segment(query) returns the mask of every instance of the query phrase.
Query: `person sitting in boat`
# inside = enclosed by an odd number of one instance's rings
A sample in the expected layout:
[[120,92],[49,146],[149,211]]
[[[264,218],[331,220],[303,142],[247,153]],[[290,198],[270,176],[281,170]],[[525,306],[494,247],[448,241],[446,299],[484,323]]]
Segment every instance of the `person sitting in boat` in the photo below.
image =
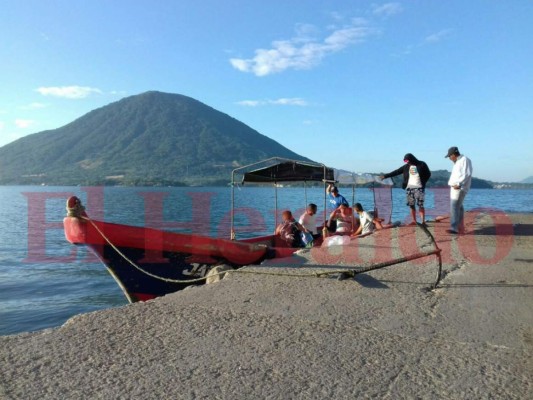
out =
[[[337,186],[332,184],[328,184],[326,191],[328,195],[329,199],[329,205],[330,209],[337,210],[341,204],[345,204],[349,208],[349,203],[339,192]],[[336,232],[335,220],[331,221],[331,218],[327,225],[329,232]]]
[[368,212],[364,211],[363,207],[360,203],[356,203],[353,207],[354,213],[358,214],[359,220],[359,226],[351,236],[364,236],[374,232],[374,230],[379,230],[384,228],[381,223],[383,220],[379,218],[375,217]]
[[353,213],[351,208],[347,204],[341,203],[338,208],[331,213],[327,223],[329,229],[334,223],[335,228],[334,234],[344,235],[353,233],[354,228]]
[[291,211],[285,210],[282,214],[282,222],[276,227],[275,234],[279,236],[283,242],[284,242],[290,247],[303,247],[303,243],[302,241],[300,232],[305,232],[305,228],[300,224],[296,221],[292,215]]
[[300,216],[299,220],[299,224],[303,226],[306,232],[311,234],[316,239],[318,235],[316,217],[317,219],[317,205],[311,202],[307,207],[305,212]]

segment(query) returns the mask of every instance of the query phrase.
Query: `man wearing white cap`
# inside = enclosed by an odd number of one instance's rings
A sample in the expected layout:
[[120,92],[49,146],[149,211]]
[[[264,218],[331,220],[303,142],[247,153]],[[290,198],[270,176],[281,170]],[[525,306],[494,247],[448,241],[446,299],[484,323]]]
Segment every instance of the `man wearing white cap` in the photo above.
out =
[[448,183],[450,187],[450,229],[446,232],[453,234],[464,233],[464,210],[463,203],[466,195],[471,187],[472,175],[472,170],[473,172],[471,161],[465,156],[460,154],[458,147],[453,146],[448,149],[448,152],[445,158],[449,158],[454,164]]

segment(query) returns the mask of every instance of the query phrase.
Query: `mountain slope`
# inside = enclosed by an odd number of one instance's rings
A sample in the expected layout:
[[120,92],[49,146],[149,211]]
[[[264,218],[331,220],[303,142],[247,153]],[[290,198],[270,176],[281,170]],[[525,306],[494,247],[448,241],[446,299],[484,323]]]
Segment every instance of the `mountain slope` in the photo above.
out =
[[179,182],[202,184],[228,180],[232,168],[274,156],[298,159],[306,159],[235,119],[187,96],[150,91],[139,95],[129,97],[95,110],[60,128],[27,136],[0,148],[0,184],[38,183],[57,184],[90,184],[113,183],[132,184],[175,183]]

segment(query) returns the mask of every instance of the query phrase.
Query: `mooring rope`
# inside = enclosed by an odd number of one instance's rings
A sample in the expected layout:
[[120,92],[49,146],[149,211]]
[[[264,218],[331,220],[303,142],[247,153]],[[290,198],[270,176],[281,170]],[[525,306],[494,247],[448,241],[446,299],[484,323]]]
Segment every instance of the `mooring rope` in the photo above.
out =
[[[433,286],[435,288],[440,280],[441,270],[441,251],[437,246],[432,235],[424,226],[420,226],[427,235],[432,239],[435,249],[430,251],[417,253],[404,257],[364,267],[358,267],[355,270],[352,266],[339,269],[319,272],[305,273],[290,273],[284,272],[262,271],[246,269],[246,266],[239,269],[229,270],[211,274],[210,277],[223,275],[227,273],[238,273],[277,276],[300,277],[318,277],[336,274],[345,273],[351,274],[351,276],[405,262],[432,255],[436,255],[439,260],[439,269],[436,282]],[[144,269],[138,265],[129,258],[115,245],[111,241],[99,228],[91,219],[85,216],[79,217],[89,222],[102,237],[123,259],[140,272],[155,279],[172,283],[187,284],[205,281],[209,276],[193,279],[183,280],[168,278],[156,275]]]
[[366,267],[356,267],[352,266],[341,269],[309,273],[293,273],[266,271],[262,271],[246,269],[246,266],[239,269],[229,270],[211,274],[203,277],[184,280],[163,277],[147,271],[135,263],[120,250],[102,231],[93,220],[88,217],[85,212],[85,208],[78,197],[72,196],[67,201],[66,208],[68,217],[80,218],[90,223],[101,236],[116,252],[121,257],[133,267],[140,272],[155,279],[171,283],[188,284],[205,281],[210,276],[219,276],[228,272],[237,273],[245,273],[276,276],[303,277],[317,277],[343,273],[348,273],[354,276],[357,274],[374,270],[420,258],[432,255],[436,255],[439,265],[436,280],[432,288],[436,288],[440,280],[442,268],[442,261],[441,252],[434,238],[425,225],[421,224],[417,224],[429,238],[434,246],[434,250],[414,254],[401,258],[371,265]]
[[[206,276],[199,278],[185,280],[181,280],[163,277],[154,274],[142,268],[129,258],[115,245],[111,241],[90,218],[83,216],[79,217],[89,222],[108,244],[126,261],[137,270],[153,278],[172,283],[191,283],[200,282],[205,280],[209,277]],[[246,266],[239,269],[229,270],[211,274],[210,277],[222,275],[229,272],[234,273],[250,273],[268,275],[304,277],[320,277],[321,275],[338,273],[346,271],[346,269],[338,271],[331,271],[320,273],[296,274],[276,272],[272,272],[248,270],[244,270]]]
[[[118,247],[114,245],[111,241],[99,228],[90,218],[83,216],[79,217],[83,219],[91,223],[91,224],[107,243],[126,261],[132,266],[139,271],[155,279],[167,282],[174,283],[192,283],[204,281],[208,276],[187,280],[181,280],[169,278],[164,277],[156,275],[150,272],[145,270],[134,262],[123,253]],[[220,273],[214,274],[212,276],[221,274],[228,271],[225,271]]]
[[[83,216],[79,217],[89,222],[107,243],[126,261],[137,270],[153,278],[172,283],[191,283],[200,282],[206,280],[208,276],[187,280],[181,280],[162,277],[145,270],[129,258],[115,245],[111,241],[90,218]],[[310,273],[300,273],[296,274],[290,273],[274,272],[250,270],[245,270],[246,266],[239,269],[229,270],[224,271],[212,274],[210,276],[218,276],[227,273],[243,273],[280,276],[303,277],[319,277],[323,275],[335,274],[343,272],[346,272],[347,268],[340,270],[320,272]]]

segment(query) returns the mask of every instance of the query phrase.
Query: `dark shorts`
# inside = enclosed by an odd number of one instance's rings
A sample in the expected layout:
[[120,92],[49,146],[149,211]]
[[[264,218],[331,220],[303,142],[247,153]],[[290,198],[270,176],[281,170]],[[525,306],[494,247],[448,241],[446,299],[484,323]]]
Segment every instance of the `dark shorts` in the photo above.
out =
[[406,197],[407,205],[410,207],[415,207],[415,203],[418,207],[424,207],[425,193],[425,189],[421,188],[407,188],[406,191]]

